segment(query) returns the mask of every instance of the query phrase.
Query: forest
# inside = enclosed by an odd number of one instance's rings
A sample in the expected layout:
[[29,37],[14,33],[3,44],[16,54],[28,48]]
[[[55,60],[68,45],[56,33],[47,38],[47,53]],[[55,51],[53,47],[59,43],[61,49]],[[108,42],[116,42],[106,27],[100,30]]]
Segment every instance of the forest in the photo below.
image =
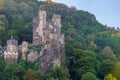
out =
[[4,4],[2,8],[0,8],[0,43],[1,47],[6,45],[6,40],[10,39],[11,35],[21,44],[22,41],[27,41],[32,44],[32,30],[33,28],[32,23],[32,19],[37,15],[40,10],[46,10],[48,14],[47,18],[51,18],[54,13],[59,14],[61,15],[62,21],[61,20],[62,27],[62,31],[65,35],[65,47],[66,61],[66,65],[61,65],[61,67],[57,67],[57,66],[50,70],[47,74],[43,75],[39,73],[38,64],[24,61],[19,61],[19,63],[13,63],[7,64],[4,62],[2,49],[1,51],[0,49],[0,80],[120,80],[120,29],[118,28],[116,29],[113,27],[105,25],[97,21],[95,15],[88,12],[89,11],[75,9],[77,8],[73,6],[72,7],[68,7],[67,5],[60,3],[53,2],[49,4],[45,2],[36,0],[4,0]]

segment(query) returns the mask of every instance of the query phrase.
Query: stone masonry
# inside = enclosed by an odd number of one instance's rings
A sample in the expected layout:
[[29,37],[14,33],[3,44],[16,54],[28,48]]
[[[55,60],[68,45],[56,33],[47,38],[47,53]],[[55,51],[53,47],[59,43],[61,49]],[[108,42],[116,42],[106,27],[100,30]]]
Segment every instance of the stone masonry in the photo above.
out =
[[65,57],[64,52],[65,51],[64,44],[64,34],[61,33],[61,16],[56,14],[54,14],[51,20],[49,18],[47,21],[46,17],[47,17],[46,11],[40,11],[38,17],[35,17],[33,20],[33,44],[35,45],[39,45],[39,44],[43,45],[43,47],[40,53],[40,73],[44,74],[48,71],[53,67],[56,66],[60,66],[61,64],[62,63],[66,61],[64,61]]

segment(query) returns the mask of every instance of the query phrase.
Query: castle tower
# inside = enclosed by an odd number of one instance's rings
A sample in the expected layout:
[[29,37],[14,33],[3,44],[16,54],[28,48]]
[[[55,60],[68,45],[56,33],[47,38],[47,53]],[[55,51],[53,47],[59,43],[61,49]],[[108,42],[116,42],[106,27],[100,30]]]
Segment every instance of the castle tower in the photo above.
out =
[[14,38],[14,41],[11,37],[11,39],[7,41],[7,46],[5,51],[4,52],[4,59],[6,63],[17,62],[18,56],[18,50],[17,49],[18,43]]
[[56,31],[59,36],[61,32],[61,16],[56,14],[54,14],[52,18],[52,21],[56,27],[56,30],[58,31]]
[[33,43],[36,44],[40,44],[44,41],[43,28],[47,27],[46,26],[46,11],[40,11],[38,17],[34,18],[33,21]]
[[41,26],[45,27],[46,23],[46,11],[40,11],[39,14],[39,26]]

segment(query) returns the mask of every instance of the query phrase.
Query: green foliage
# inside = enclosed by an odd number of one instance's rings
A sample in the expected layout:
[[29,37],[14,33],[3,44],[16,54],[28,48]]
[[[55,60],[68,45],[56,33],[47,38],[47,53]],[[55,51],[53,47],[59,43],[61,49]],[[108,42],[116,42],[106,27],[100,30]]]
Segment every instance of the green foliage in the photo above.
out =
[[103,60],[101,63],[99,71],[99,76],[102,78],[106,75],[112,72],[112,70],[114,66],[114,61],[108,60]]
[[20,65],[16,63],[9,63],[11,64],[7,64],[5,67],[5,72],[7,72],[6,76],[7,78],[7,80],[14,80],[15,79],[16,80],[23,79],[22,76],[23,78],[24,72],[25,72],[24,67],[23,67]]
[[39,54],[41,50],[42,45],[32,45],[28,46],[29,50],[37,51],[38,53]]
[[0,60],[0,65],[1,63],[0,68],[0,80],[38,80],[39,79],[39,75],[40,75],[38,72],[38,68],[35,68],[37,65],[34,64],[29,62],[21,61],[19,63],[15,63],[5,64],[3,59],[1,57]]
[[[71,75],[75,80],[79,80],[82,76],[82,74],[84,74],[88,72],[90,72],[96,74],[97,71],[99,67],[99,65],[94,52],[90,51],[85,50],[87,51],[76,49],[74,52],[73,57],[74,55],[74,61],[70,61],[72,62],[70,63],[74,65],[70,65],[71,71]],[[72,69],[73,68],[75,69]],[[74,77],[75,76],[77,77]]]
[[112,59],[110,60],[116,59],[116,57],[112,50],[109,46],[106,46],[103,50],[103,55],[104,55],[106,59]]
[[4,60],[0,55],[0,80],[4,80],[5,78],[4,68],[5,66]]
[[24,77],[24,80],[38,80],[39,79],[38,74],[38,73],[31,69],[28,69],[28,71],[26,71],[26,73]]
[[98,80],[96,76],[92,73],[90,72],[85,73],[87,74],[83,74],[81,80]]
[[45,75],[47,80],[50,80],[48,79],[53,80],[57,80],[55,79],[62,80],[69,80],[70,76],[69,74],[69,70],[68,69],[63,67],[64,66],[57,67],[59,66],[57,66],[53,67],[50,71],[51,72],[49,72]]

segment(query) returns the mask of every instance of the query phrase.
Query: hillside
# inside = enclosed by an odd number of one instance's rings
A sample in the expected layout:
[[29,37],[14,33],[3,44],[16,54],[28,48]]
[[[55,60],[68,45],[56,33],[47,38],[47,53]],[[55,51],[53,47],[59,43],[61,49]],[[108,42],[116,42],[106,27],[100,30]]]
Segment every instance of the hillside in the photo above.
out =
[[103,80],[105,77],[105,80],[109,80],[109,77],[116,80],[120,80],[120,75],[119,77],[120,71],[119,72],[120,65],[120,60],[119,62],[120,54],[120,33],[119,29],[115,29],[102,24],[97,21],[95,16],[87,11],[82,10],[78,10],[74,7],[68,7],[67,5],[60,3],[54,3],[48,4],[45,2],[43,2],[35,0],[5,0],[4,7],[0,11],[0,45],[4,46],[6,44],[6,40],[10,39],[10,38],[12,34],[14,38],[19,41],[19,45],[23,41],[28,41],[30,44],[32,41],[32,30],[33,28],[32,23],[32,19],[37,15],[40,10],[46,10],[48,14],[47,18],[51,18],[54,13],[57,14],[61,15],[62,21],[62,33],[64,33],[65,34],[66,64],[65,66],[57,67],[53,68],[48,74],[44,75],[39,74],[38,71],[38,65],[34,63],[24,62],[26,61],[21,61],[17,64],[15,63],[9,64],[5,64],[3,60],[2,54],[2,50],[1,53],[0,64],[0,80],[7,80],[11,79],[16,80],[46,80],[86,80]]

